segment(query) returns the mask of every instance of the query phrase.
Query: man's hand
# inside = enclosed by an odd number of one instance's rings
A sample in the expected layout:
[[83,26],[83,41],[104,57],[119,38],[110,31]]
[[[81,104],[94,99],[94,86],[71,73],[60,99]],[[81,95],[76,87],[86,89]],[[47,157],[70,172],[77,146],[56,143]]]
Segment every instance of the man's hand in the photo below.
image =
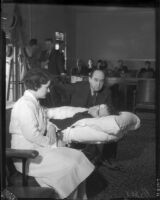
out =
[[51,124],[52,125],[49,125],[47,132],[47,136],[49,139],[49,144],[51,145],[55,143],[56,143],[56,127],[55,126]]

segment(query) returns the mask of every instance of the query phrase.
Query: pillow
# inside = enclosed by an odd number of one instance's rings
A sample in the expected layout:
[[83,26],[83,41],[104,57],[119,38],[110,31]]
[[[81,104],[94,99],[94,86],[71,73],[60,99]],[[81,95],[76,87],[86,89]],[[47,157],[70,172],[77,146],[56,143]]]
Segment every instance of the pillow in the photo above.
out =
[[139,128],[140,126],[140,120],[138,116],[133,113],[129,112],[120,112],[118,116],[117,114],[115,117],[115,119],[118,125],[122,131],[125,130],[125,131],[130,130],[135,130]]

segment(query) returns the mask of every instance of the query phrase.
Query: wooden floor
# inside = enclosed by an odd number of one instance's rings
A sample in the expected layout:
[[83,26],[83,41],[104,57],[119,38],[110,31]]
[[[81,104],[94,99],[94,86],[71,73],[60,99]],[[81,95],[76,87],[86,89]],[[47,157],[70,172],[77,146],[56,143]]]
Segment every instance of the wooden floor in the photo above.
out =
[[155,141],[156,136],[155,127],[155,116],[151,114],[151,115],[140,114],[141,122],[141,127],[139,130],[130,132],[129,134],[118,143],[118,152],[117,159],[119,163],[123,164],[125,171],[123,172],[118,171],[114,171],[102,166],[98,168],[96,172],[91,176],[89,182],[87,186],[88,196],[90,200],[103,200],[122,198],[145,198],[143,199],[151,198],[155,198],[156,194],[156,150],[155,146],[156,140]]

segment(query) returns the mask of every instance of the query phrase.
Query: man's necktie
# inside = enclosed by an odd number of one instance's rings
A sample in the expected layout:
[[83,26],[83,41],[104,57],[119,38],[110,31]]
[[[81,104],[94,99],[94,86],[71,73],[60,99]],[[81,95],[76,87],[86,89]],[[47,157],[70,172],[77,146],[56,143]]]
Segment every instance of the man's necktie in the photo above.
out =
[[93,101],[93,105],[95,105],[96,104],[97,92],[94,92],[92,97]]

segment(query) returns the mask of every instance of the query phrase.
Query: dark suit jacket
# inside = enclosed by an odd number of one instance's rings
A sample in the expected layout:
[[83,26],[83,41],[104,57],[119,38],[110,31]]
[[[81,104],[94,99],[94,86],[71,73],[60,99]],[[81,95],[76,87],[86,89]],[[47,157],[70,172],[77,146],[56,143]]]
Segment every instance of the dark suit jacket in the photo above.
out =
[[46,51],[42,51],[40,58],[40,61],[44,61],[49,60],[48,67],[48,71],[53,75],[60,75],[61,73],[65,73],[64,66],[64,58],[63,53],[60,52],[60,51],[53,49],[50,54],[48,58],[48,56]]
[[[91,92],[89,83],[88,81],[84,81],[82,82],[78,82],[74,84],[73,85],[71,89],[67,91],[70,93],[70,104],[71,106],[80,107],[89,107],[87,106],[88,100],[88,98]],[[96,99],[95,105],[103,104],[107,104],[111,105],[112,104],[110,90],[105,84],[101,91],[98,92]]]
[[52,73],[50,74],[56,75],[60,75],[61,73],[65,73],[64,66],[64,58],[63,53],[59,52],[61,51],[56,50],[52,50],[52,51],[49,57],[48,70],[50,72]]

